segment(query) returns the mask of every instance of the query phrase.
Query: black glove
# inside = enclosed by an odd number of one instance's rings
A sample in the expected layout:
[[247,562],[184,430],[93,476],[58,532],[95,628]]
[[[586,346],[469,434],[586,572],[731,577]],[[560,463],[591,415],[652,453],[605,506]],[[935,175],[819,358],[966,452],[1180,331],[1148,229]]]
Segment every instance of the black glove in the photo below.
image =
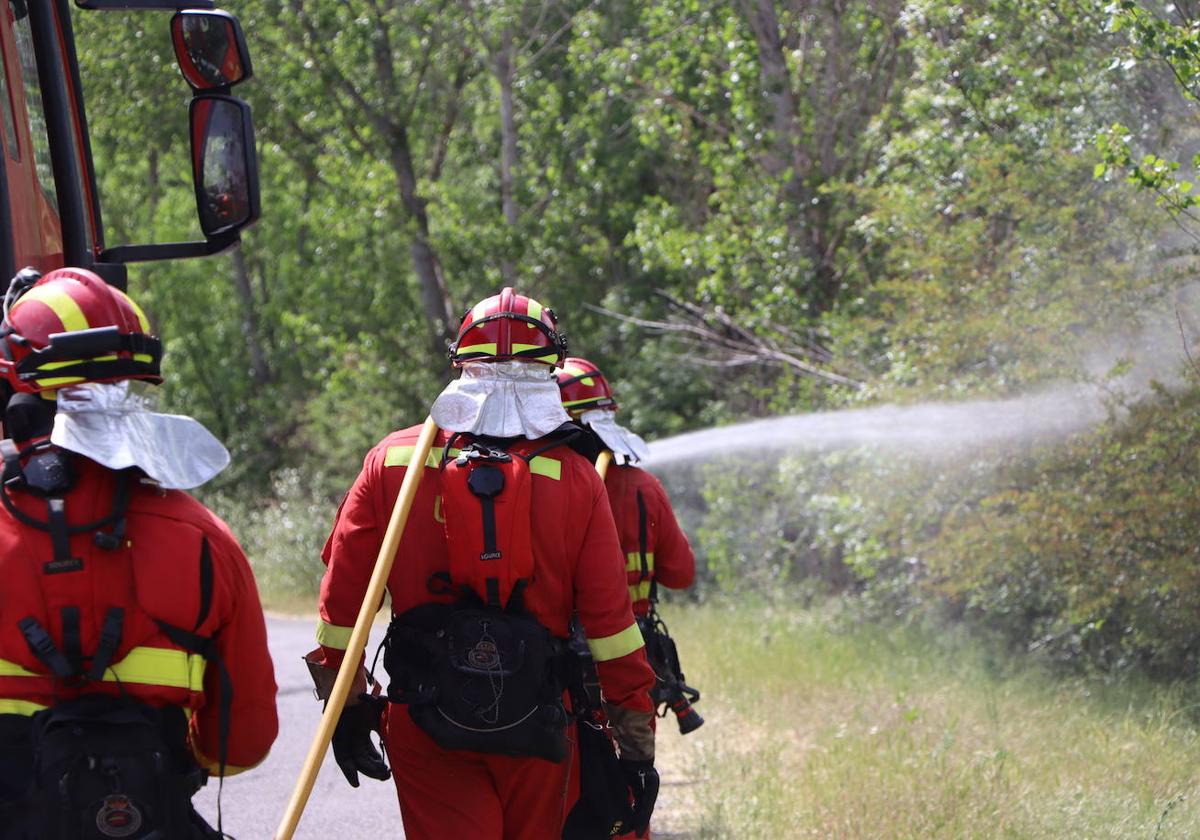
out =
[[370,737],[371,731],[380,732],[381,717],[387,702],[384,698],[361,693],[358,704],[344,707],[332,737],[332,747],[335,759],[350,785],[356,789],[359,785],[358,772],[382,782],[390,777],[390,771]]
[[633,799],[633,812],[630,828],[637,837],[645,837],[648,829],[660,786],[660,779],[652,761],[644,761],[628,759],[620,759],[620,766]]

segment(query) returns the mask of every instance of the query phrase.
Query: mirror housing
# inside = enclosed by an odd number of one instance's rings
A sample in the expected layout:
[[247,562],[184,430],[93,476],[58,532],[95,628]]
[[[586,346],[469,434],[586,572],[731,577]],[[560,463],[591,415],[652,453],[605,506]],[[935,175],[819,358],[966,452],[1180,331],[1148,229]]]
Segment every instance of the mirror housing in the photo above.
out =
[[242,28],[236,17],[222,10],[202,10],[191,9],[178,11],[171,19],[170,30],[178,65],[186,81],[196,92],[224,89],[251,78],[253,73],[248,49]]
[[189,110],[193,179],[200,224],[205,241],[119,246],[108,248],[98,256],[101,263],[127,263],[207,256],[219,253],[239,243],[239,232],[258,220],[260,213],[260,194],[252,119],[249,105],[238,98],[216,93],[196,93]]
[[217,94],[197,94],[190,105],[193,175],[201,229],[208,238],[235,233],[255,222],[260,216],[259,186],[252,119],[249,105],[239,99]]

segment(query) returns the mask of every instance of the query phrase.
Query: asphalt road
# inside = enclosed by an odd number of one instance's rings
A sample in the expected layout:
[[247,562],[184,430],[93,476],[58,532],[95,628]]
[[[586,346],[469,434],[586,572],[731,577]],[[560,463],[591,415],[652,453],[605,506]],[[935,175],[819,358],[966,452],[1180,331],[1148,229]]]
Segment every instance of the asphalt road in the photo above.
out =
[[[221,797],[224,831],[238,840],[270,840],[281,818],[319,722],[321,705],[313,696],[311,679],[300,657],[314,647],[315,619],[269,618],[268,635],[278,683],[279,736],[268,758],[254,769],[227,779]],[[296,838],[355,840],[362,838],[403,838],[399,810],[393,784],[363,778],[359,789],[350,788],[328,752],[296,834]],[[194,800],[198,811],[216,826],[217,785],[212,781]],[[385,627],[377,626],[367,650],[373,654]]]
[[[224,831],[236,840],[270,840],[284,812],[320,718],[321,704],[314,698],[311,679],[300,658],[314,647],[315,619],[268,618],[268,636],[278,684],[279,735],[267,759],[256,768],[227,779],[221,798]],[[354,790],[347,783],[328,752],[294,837],[316,840],[401,840],[404,836],[394,785],[361,777],[361,786]],[[657,750],[664,784],[655,814],[653,836],[659,840],[685,840],[691,836],[689,811],[694,810],[703,785],[694,770],[699,757],[691,752],[699,745],[699,736],[692,735],[685,744],[672,722],[660,723]],[[196,809],[216,827],[217,785],[213,781],[194,798]],[[367,649],[372,657],[387,626],[377,623]],[[721,724],[707,707],[705,732],[712,736]]]

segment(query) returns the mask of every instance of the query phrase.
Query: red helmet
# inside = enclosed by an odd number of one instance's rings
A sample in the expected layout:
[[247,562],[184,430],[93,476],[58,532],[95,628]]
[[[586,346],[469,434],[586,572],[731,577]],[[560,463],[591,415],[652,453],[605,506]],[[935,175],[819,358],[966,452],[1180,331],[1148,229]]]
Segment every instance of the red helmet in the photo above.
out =
[[618,406],[613,397],[611,388],[604,375],[595,365],[586,359],[573,357],[566,359],[561,369],[556,374],[564,408],[574,416],[591,409],[605,409],[616,410]]
[[557,319],[553,311],[531,298],[515,293],[511,287],[506,287],[500,294],[486,298],[464,314],[456,340],[449,348],[450,359],[455,366],[472,361],[525,360],[560,366],[567,353],[566,336],[557,330]]
[[87,269],[61,268],[46,274],[9,304],[0,328],[0,374],[16,392],[36,393],[87,382],[109,382],[133,378],[161,383],[160,366],[162,351],[160,340],[150,335],[149,321],[135,301]]

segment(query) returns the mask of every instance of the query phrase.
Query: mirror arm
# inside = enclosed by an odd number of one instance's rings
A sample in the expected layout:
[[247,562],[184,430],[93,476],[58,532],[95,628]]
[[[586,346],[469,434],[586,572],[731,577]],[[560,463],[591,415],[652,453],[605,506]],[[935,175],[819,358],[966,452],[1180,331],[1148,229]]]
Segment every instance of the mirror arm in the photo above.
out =
[[116,246],[102,251],[98,258],[103,262],[126,264],[127,263],[157,261],[210,256],[220,253],[239,243],[240,237],[238,231],[218,235],[207,241]]
[[75,0],[76,5],[81,9],[90,10],[174,10],[193,9],[210,10],[215,8],[215,0]]

